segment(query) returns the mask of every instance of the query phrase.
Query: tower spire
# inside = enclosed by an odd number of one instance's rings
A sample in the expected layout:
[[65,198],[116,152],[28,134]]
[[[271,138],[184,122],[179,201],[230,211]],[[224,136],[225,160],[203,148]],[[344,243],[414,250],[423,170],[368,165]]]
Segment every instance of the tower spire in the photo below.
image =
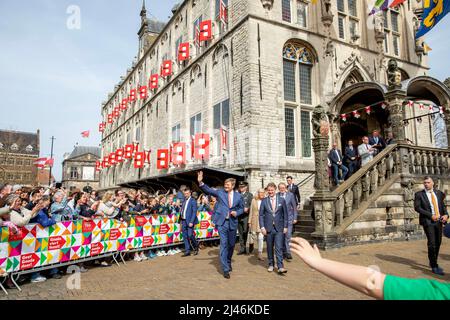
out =
[[145,4],[145,0],[143,0],[142,4],[142,8],[140,13],[141,19],[142,24],[144,24],[145,21],[146,23],[147,13]]

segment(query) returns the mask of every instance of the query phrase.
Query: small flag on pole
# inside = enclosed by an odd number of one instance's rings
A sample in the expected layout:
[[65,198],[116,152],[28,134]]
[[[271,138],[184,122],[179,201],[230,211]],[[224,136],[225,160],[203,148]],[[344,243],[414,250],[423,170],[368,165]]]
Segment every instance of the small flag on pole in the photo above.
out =
[[81,134],[82,137],[85,138],[89,138],[90,132],[91,131],[83,131]]

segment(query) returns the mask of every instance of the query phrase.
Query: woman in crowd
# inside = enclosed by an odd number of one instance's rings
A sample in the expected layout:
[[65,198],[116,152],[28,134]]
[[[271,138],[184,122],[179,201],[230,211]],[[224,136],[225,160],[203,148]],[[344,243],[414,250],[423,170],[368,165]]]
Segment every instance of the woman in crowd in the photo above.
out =
[[73,214],[72,210],[68,204],[69,201],[65,194],[66,193],[62,190],[57,190],[53,196],[53,203],[52,203],[50,208],[50,212],[55,221],[59,222],[63,221],[72,220],[73,218]]
[[159,205],[158,214],[163,215],[168,215],[170,212],[170,208],[168,204],[166,203],[167,199],[166,196],[162,195],[158,197],[158,201]]
[[22,207],[22,202],[19,196],[14,194],[10,194],[6,199],[6,206],[8,207],[7,211],[9,211],[9,221],[18,227],[22,227],[30,223],[30,220],[36,216],[43,207],[43,203],[36,203],[31,210],[26,208]]
[[259,211],[262,200],[266,197],[265,190],[262,188],[258,190],[258,191],[251,203],[249,218],[249,232],[250,234],[248,238],[249,246],[249,252],[253,252],[254,242],[257,241],[258,245],[258,260],[264,261],[263,254],[264,235],[262,234],[259,223]]
[[152,197],[149,200],[150,214],[154,215],[159,213],[159,206],[158,199],[156,197]]
[[210,205],[209,197],[207,195],[203,194],[202,193],[199,197],[197,202],[198,206],[198,211],[201,212],[210,212],[212,211]]
[[117,202],[112,201],[113,197],[113,193],[111,192],[106,192],[103,196],[103,197],[98,206],[97,210],[97,214],[104,217],[109,218],[115,218],[119,215],[121,206],[125,204],[126,200],[127,199],[123,199]]
[[[44,195],[40,201],[41,208],[36,216],[30,220],[30,223],[35,223],[39,224],[43,227],[48,227],[53,225],[57,223],[52,217],[49,212],[50,204],[50,196]],[[31,282],[35,283],[40,282],[48,280],[38,272],[36,272],[31,274]],[[54,268],[50,270],[50,276],[55,279],[59,279],[62,277],[59,273],[58,268]]]

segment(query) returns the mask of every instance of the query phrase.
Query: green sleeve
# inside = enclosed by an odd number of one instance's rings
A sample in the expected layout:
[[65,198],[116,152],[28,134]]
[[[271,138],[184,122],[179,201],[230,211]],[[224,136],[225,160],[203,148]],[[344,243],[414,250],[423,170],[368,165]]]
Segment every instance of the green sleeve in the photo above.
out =
[[450,283],[443,283],[435,280],[421,279],[410,279],[402,278],[390,275],[386,275],[384,283],[384,300],[450,300]]

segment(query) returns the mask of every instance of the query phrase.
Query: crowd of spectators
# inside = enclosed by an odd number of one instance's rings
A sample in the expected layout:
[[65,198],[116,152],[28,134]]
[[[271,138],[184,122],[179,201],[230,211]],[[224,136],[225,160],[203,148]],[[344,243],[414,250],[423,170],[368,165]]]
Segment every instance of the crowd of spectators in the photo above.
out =
[[[101,194],[90,187],[86,187],[82,190],[78,189],[68,190],[64,188],[27,187],[18,185],[5,184],[0,186],[0,227],[8,227],[12,234],[20,233],[20,227],[35,223],[47,227],[62,221],[87,220],[102,218],[114,219],[128,223],[133,215],[160,215],[179,214],[184,200],[183,190],[186,186],[181,186],[179,190],[159,191],[152,193],[145,190],[119,189],[114,192],[108,191]],[[183,252],[177,245],[169,248],[156,250],[144,250],[127,255],[126,259],[132,259],[139,262],[161,256],[172,255]],[[198,211],[206,211],[210,212],[214,209],[216,198],[193,192],[192,196],[198,201]],[[49,271],[46,277],[39,272],[31,273],[31,282],[41,282],[46,281],[48,276],[57,279],[61,278],[62,268],[54,268]],[[90,263],[104,267],[111,266],[111,258],[103,258]],[[218,245],[217,241],[201,242],[201,247],[209,245]],[[81,272],[88,271],[84,263],[78,263]],[[6,283],[7,287],[13,288],[13,284],[9,279]],[[0,277],[6,276],[6,272],[0,268]],[[28,280],[22,277],[22,282]]]

